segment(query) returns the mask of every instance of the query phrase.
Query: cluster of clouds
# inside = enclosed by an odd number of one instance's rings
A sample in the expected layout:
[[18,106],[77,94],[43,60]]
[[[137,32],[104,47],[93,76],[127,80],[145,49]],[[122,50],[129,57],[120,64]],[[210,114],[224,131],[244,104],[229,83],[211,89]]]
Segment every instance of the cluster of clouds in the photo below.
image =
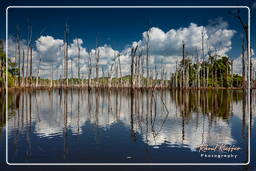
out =
[[[123,76],[130,73],[130,58],[131,48],[137,45],[139,46],[139,50],[144,56],[146,53],[146,48],[148,43],[150,58],[150,66],[160,70],[163,63],[168,72],[170,73],[174,72],[176,63],[180,61],[182,57],[182,44],[185,44],[185,55],[195,61],[195,56],[198,56],[200,61],[201,60],[208,57],[208,53],[220,55],[226,55],[232,48],[232,39],[236,32],[235,30],[229,29],[228,23],[221,18],[217,18],[213,20],[209,20],[209,24],[206,26],[200,26],[194,23],[190,23],[190,25],[186,27],[182,27],[178,29],[170,29],[169,31],[165,32],[159,28],[153,27],[142,33],[142,39],[131,43],[131,45],[126,47],[120,51],[114,49],[108,45],[101,46],[96,49],[86,49],[84,41],[80,38],[73,39],[68,48],[69,76],[77,77],[78,73],[78,44],[80,48],[80,70],[82,77],[87,78],[89,58],[90,56],[91,63],[94,69],[96,64],[95,51],[99,51],[100,56],[99,63],[100,71],[99,75],[106,74],[110,69],[112,64],[116,61],[119,54]],[[35,42],[35,47],[33,47],[33,70],[37,72],[39,64],[39,60],[41,60],[40,67],[40,77],[51,78],[51,67],[55,70],[54,80],[63,76],[64,50],[63,46],[64,42],[62,39],[57,39],[52,36],[46,35],[38,38]],[[17,52],[14,38],[10,38],[8,46],[9,56],[13,58]],[[241,73],[241,63],[239,63],[240,57],[237,57],[234,62],[234,69],[235,73]],[[22,49],[26,47],[26,41],[22,40],[21,45]],[[204,54],[202,51],[202,37],[204,41]]]
[[[152,27],[149,31],[149,39],[150,53],[153,55],[164,55],[165,57],[174,56],[181,56],[181,51],[182,44],[184,41],[186,52],[194,53],[197,49],[202,57],[201,51],[202,45],[202,35],[203,33],[204,47],[205,52],[214,50],[218,47],[217,52],[220,55],[225,55],[231,48],[231,39],[237,31],[227,29],[228,24],[220,18],[209,22],[211,23],[206,26],[199,26],[194,23],[190,23],[189,27],[180,28],[176,30],[172,29],[167,32],[162,31],[160,28]],[[143,36],[142,45],[147,41],[147,32],[143,32]]]

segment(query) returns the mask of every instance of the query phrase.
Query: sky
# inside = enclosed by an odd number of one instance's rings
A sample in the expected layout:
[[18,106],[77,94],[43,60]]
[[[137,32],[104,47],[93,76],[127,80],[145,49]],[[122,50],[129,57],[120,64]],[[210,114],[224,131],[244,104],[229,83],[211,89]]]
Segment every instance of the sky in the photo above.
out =
[[[9,57],[15,56],[15,48],[14,37],[17,33],[16,29],[19,25],[22,42],[25,49],[27,36],[28,22],[32,24],[32,38],[34,71],[36,71],[41,57],[40,76],[49,78],[52,65],[54,70],[58,70],[61,74],[63,60],[63,49],[64,27],[66,22],[69,27],[69,52],[70,66],[72,60],[72,66],[73,76],[77,71],[77,42],[81,47],[81,61],[80,59],[82,73],[86,76],[89,52],[95,52],[97,38],[100,52],[100,65],[103,71],[107,72],[115,60],[116,55],[119,53],[124,74],[129,74],[129,58],[130,50],[132,46],[140,45],[143,49],[147,40],[146,32],[149,31],[150,38],[149,42],[150,48],[150,64],[161,69],[161,63],[165,64],[166,69],[170,73],[174,72],[175,65],[181,58],[181,53],[182,41],[185,42],[187,56],[191,54],[195,55],[197,49],[200,57],[201,39],[201,34],[203,29],[205,36],[205,52],[207,55],[207,49],[212,53],[228,56],[234,60],[234,71],[241,74],[241,40],[244,35],[242,28],[238,20],[233,17],[230,13],[233,9],[221,8],[196,9],[186,8],[170,8],[166,9],[160,8],[103,8],[45,8],[9,8],[8,13]],[[247,23],[248,13],[246,8],[240,9],[243,20]],[[59,78],[60,74],[55,74],[54,77]]]

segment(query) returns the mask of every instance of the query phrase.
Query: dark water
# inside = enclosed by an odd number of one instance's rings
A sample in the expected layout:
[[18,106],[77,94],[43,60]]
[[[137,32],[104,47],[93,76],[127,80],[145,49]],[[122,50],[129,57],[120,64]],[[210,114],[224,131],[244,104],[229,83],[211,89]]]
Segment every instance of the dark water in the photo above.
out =
[[[249,115],[245,95],[241,90],[189,91],[148,91],[98,91],[76,90],[62,91],[56,90],[50,91],[43,90],[39,91],[14,92],[9,94],[8,147],[8,162],[13,163],[117,163],[200,163],[245,163],[248,159],[248,134],[247,123]],[[198,148],[204,143],[212,147],[218,145],[241,147],[239,151],[227,152],[216,151],[212,152],[200,152]],[[224,155],[238,155],[234,158],[202,157],[202,154]],[[251,120],[253,125],[255,118]]]

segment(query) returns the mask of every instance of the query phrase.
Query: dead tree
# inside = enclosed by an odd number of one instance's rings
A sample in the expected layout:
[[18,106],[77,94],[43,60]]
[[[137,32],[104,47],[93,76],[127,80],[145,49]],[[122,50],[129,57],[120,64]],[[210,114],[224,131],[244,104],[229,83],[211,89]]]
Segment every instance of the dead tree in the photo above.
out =
[[104,84],[104,79],[105,75],[104,66],[102,64],[101,68],[102,76],[101,83],[101,87],[102,87],[106,86]]
[[186,89],[186,84],[185,86],[186,80],[185,76],[186,74],[186,70],[185,55],[185,44],[183,40],[182,42],[182,88],[184,88],[185,87]]
[[112,63],[109,71],[108,72],[108,86],[109,88],[112,87],[112,75],[114,63]]
[[136,50],[138,51],[138,55],[134,57],[136,58],[134,59],[135,61],[135,69],[134,67],[135,73],[135,84],[136,88],[140,88],[140,69],[141,61],[142,51]]
[[131,83],[130,81],[131,88],[134,88],[134,79],[133,81],[134,77],[134,62],[136,61],[134,61],[136,53],[138,46],[137,44],[135,48],[133,46],[131,49],[131,80],[130,78]]
[[202,37],[202,41],[201,39],[202,43],[202,51],[203,65],[203,77],[202,75],[203,79],[203,87],[205,87],[205,62],[204,64],[205,59],[204,48],[204,29],[203,27],[201,35]]
[[23,52],[22,65],[22,86],[24,86],[24,78],[25,70],[24,72],[25,68],[24,64],[25,62],[25,53],[23,48]]
[[30,49],[28,45],[27,47],[27,51],[26,58],[26,72],[25,76],[26,74],[25,83],[26,87],[28,83],[28,78],[29,70],[28,72],[29,66],[29,58],[30,54],[29,56]]
[[78,77],[80,83],[80,46],[78,42],[78,38],[77,40],[77,44],[78,52]]
[[119,69],[120,83],[120,88],[122,85],[122,72],[121,65],[120,54],[118,54],[118,61]]
[[246,74],[245,67],[246,63],[245,65],[245,52],[244,39],[242,39],[242,72],[243,84],[243,88],[247,87],[246,86],[245,75]]
[[51,66],[51,89],[53,86],[53,63]]
[[138,60],[137,73],[137,78],[138,88],[141,88],[141,79],[142,79],[141,75],[142,61],[142,53],[143,55],[142,49],[139,53],[137,59],[138,57],[137,62]]
[[33,67],[32,64],[33,66],[32,62],[33,58],[32,60],[32,47],[30,47],[30,87],[32,84],[32,71]]
[[29,56],[30,58],[29,53],[30,51],[31,53],[30,49],[32,37],[32,27],[29,22],[29,19],[28,22],[28,30],[27,45],[27,62],[26,77],[26,83],[27,85],[28,81],[29,76],[28,78],[29,72]]
[[157,68],[157,64],[155,62],[154,67],[155,76],[154,74],[155,77],[154,80],[156,80],[154,86],[155,88],[157,86],[157,82],[158,74]]
[[230,62],[231,68],[231,88],[233,88],[233,61],[235,60],[231,59],[231,64]]
[[209,76],[209,69],[207,65],[206,68],[206,87],[208,87],[208,82],[209,84],[208,80]]
[[71,66],[71,87],[73,87],[73,60],[72,59],[70,60]]
[[148,30],[146,33],[147,38],[146,41],[146,75],[147,73],[146,78],[146,86],[148,86],[149,80],[149,41],[150,37],[149,32]]
[[163,85],[164,73],[163,60],[162,58],[161,61],[161,65],[160,78],[161,79],[160,82],[160,86],[162,89]]
[[56,78],[56,86],[59,87],[59,66],[57,64],[56,69],[57,67]]
[[38,82],[40,70],[41,56],[39,58],[38,70],[37,72],[36,85],[36,89],[38,86]]
[[[110,67],[108,71],[108,86],[109,88],[112,87],[112,81],[114,69],[115,66],[116,72],[116,77],[118,77],[118,65],[117,60],[119,60],[120,56],[120,54],[117,54],[117,56],[114,52],[114,57],[113,62]],[[120,72],[122,71],[120,70],[119,70]]]
[[68,32],[69,32],[67,23],[65,24],[64,37],[64,61],[65,59],[64,66],[65,70],[64,68],[64,74],[66,82],[66,87],[68,87]]
[[198,49],[196,49],[196,82],[197,80],[196,87],[199,88],[200,86],[200,59],[198,58],[200,58],[198,53]]
[[226,76],[225,74],[226,78],[226,86],[228,89],[229,85],[228,76],[230,71],[229,66],[230,65],[229,58],[228,59],[226,62]]
[[16,38],[18,46],[18,70],[19,68],[18,82],[19,88],[21,85],[21,54],[20,39],[20,31],[19,26],[16,27],[17,33],[17,37]]
[[91,58],[91,54],[89,51],[88,56],[88,88],[90,88],[91,84],[91,79],[92,69]]
[[96,84],[97,86],[99,79],[98,81],[99,73],[99,64],[100,54],[98,44],[98,38],[96,38],[96,47],[95,52],[96,66]]
[[[238,19],[238,20],[240,23],[244,31],[246,38],[246,49],[247,47],[246,54],[247,59],[248,61],[250,56],[249,55],[250,51],[249,48],[250,50],[249,45],[249,31],[248,24],[244,22],[240,14],[240,9],[238,9],[229,13],[231,14],[231,15],[237,19]],[[245,82],[246,83],[244,79],[246,78],[243,78],[243,88],[246,88]],[[252,76],[252,68],[250,68],[250,64],[251,65],[250,63],[248,66],[250,69],[250,71],[249,71]],[[244,50],[243,51],[245,50],[244,45],[244,38],[243,40],[243,45],[242,45]],[[245,65],[247,64],[245,63],[242,64]],[[248,76],[248,80],[250,79]],[[245,66],[243,66],[244,69]],[[242,76],[245,77],[245,75]],[[243,56],[244,58],[244,53]],[[248,72],[247,73],[248,75]]]
[[175,88],[178,88],[178,72],[177,74],[178,70],[177,65],[178,61],[176,61],[176,65],[175,74]]

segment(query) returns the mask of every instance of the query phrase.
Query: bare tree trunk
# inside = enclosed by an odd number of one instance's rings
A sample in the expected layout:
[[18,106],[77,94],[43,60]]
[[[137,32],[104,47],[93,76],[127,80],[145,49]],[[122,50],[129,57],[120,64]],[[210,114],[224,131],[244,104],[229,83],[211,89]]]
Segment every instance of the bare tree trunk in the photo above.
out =
[[118,55],[118,59],[119,67],[119,71],[120,75],[119,73],[120,77],[120,87],[122,87],[122,73],[121,66],[120,55]]
[[231,88],[233,88],[233,60],[231,60]]
[[[17,61],[17,42],[15,42],[15,48],[14,57],[15,59],[14,58],[15,66],[18,62]],[[16,75],[14,81],[14,85],[16,88],[17,84]],[[4,43],[4,42],[3,41],[3,43]],[[3,73],[2,72],[2,74],[3,74]]]
[[190,68],[190,64],[188,64],[187,79],[186,77],[187,83],[186,82],[188,88],[189,86],[190,88],[189,82],[189,78]]
[[99,74],[98,76],[99,70],[99,64],[100,54],[98,46],[98,38],[96,38],[96,48],[95,52],[96,62],[96,88],[97,86],[99,81],[98,78]]
[[82,85],[83,88],[84,86],[84,77],[82,73],[81,77],[82,81],[81,79]]
[[147,31],[146,37],[147,35],[146,48],[146,74],[147,72],[146,79],[147,77],[146,82],[146,86],[148,86],[149,76],[149,39],[150,39],[149,35],[149,31]]
[[203,87],[205,87],[205,67],[204,58],[205,60],[204,53],[204,27],[201,34],[202,34],[202,51],[203,65],[203,77],[202,75],[203,79]]
[[32,36],[32,27],[29,22],[29,19],[28,21],[28,30],[27,45],[27,62],[26,66],[27,64],[26,75],[26,86],[28,85],[29,77],[29,52],[32,53],[31,49],[30,48],[32,47],[30,47]]
[[208,87],[208,81],[209,73],[208,66],[206,66],[206,87]]
[[51,66],[51,89],[53,86],[53,63]]
[[131,83],[130,81],[131,88],[134,88],[134,79],[133,81],[134,77],[134,61],[136,53],[138,46],[138,44],[134,49],[134,46],[131,50]]
[[131,58],[131,81],[130,85],[131,83],[131,88],[133,88],[133,84],[134,70],[134,59],[133,50],[134,50],[132,47]]
[[56,87],[59,87],[59,68],[60,67],[56,66],[57,67],[56,80]]
[[163,82],[163,71],[164,73],[163,68],[163,60],[161,58],[161,64],[160,77],[160,88],[162,88],[163,84],[162,86]]
[[73,87],[73,60],[72,59],[70,60],[71,64],[71,87]]
[[200,63],[197,63],[197,88],[200,88]]
[[155,62],[155,82],[154,87],[158,86],[157,85],[158,72],[157,69],[157,64]]
[[88,66],[89,71],[88,76],[88,88],[92,87],[91,86],[91,74],[92,70],[91,59],[91,53],[89,53],[89,57]]
[[38,82],[40,70],[41,56],[40,57],[39,62],[37,75],[36,82],[36,89],[38,86]]
[[78,54],[78,78],[80,84],[80,46],[78,42],[78,38],[77,40]]
[[245,73],[246,73],[245,68],[245,55],[244,54],[245,52],[244,39],[242,39],[242,70],[243,84],[243,88],[246,88]]
[[179,72],[179,87],[181,90],[182,86],[182,79],[183,71],[182,68]]
[[175,88],[178,88],[178,73],[177,66],[177,62],[176,60],[176,64],[175,77]]
[[19,88],[21,85],[21,53],[20,42],[19,27],[17,27],[17,37],[18,51],[18,70],[19,68],[18,82]]
[[226,65],[226,86],[228,89],[229,85],[228,77],[229,71],[229,62],[227,60]]
[[144,87],[145,86],[144,81],[144,71],[145,73],[144,65],[145,61],[144,56],[142,56],[141,63],[141,87]]
[[109,88],[113,87],[112,82],[113,68],[115,63],[112,63],[109,71],[108,72],[108,88]]
[[[238,10],[234,13],[233,14],[234,17],[238,19],[244,31],[246,38],[246,46],[247,48],[246,53],[247,51],[246,56],[247,56],[246,60],[245,60],[244,51],[245,53],[244,38],[242,41],[242,53],[243,51],[242,55],[243,59],[242,58],[243,66],[243,87],[245,90],[246,86],[245,73],[246,73],[245,69],[246,62],[244,62],[247,60],[248,61],[250,56],[249,55],[250,48],[249,47],[249,39],[248,41],[249,35],[248,24],[243,21],[240,15],[240,9],[236,9]],[[250,70],[251,71],[247,72],[247,76],[248,76],[248,74],[252,72],[251,67]],[[247,80],[248,82],[250,78],[248,77],[247,78],[249,79]],[[249,68],[250,66],[250,64],[248,64]]]
[[102,87],[104,87],[104,79],[105,75],[104,71],[104,67],[102,65],[101,69],[102,73],[101,86]]
[[186,81],[185,74],[186,76],[186,71],[185,56],[185,44],[183,40],[182,42],[182,88],[184,88],[185,87],[186,89],[186,84],[185,86]]
[[25,68],[24,64],[25,62],[25,53],[23,48],[23,53],[22,66],[22,86],[24,86],[24,78],[25,70],[24,72]]
[[138,70],[137,72],[138,66],[138,57],[135,57],[134,62],[134,67],[135,65],[134,72],[135,70],[134,76],[135,74],[135,81],[134,79],[135,83],[135,88],[137,88],[138,84],[138,77],[137,79],[138,75]]
[[29,56],[30,48],[31,47],[27,46],[27,50],[26,59],[27,59],[26,64],[26,74],[25,83],[26,87],[28,85],[28,81],[29,67],[29,58],[30,54]]
[[32,62],[33,58],[32,60],[32,47],[30,47],[30,86],[32,86],[32,71],[33,67],[32,64],[33,66]]
[[66,81],[66,87],[68,87],[68,26],[66,22],[64,33],[64,61],[65,59],[64,68],[65,68],[64,71],[65,73],[64,74]]

